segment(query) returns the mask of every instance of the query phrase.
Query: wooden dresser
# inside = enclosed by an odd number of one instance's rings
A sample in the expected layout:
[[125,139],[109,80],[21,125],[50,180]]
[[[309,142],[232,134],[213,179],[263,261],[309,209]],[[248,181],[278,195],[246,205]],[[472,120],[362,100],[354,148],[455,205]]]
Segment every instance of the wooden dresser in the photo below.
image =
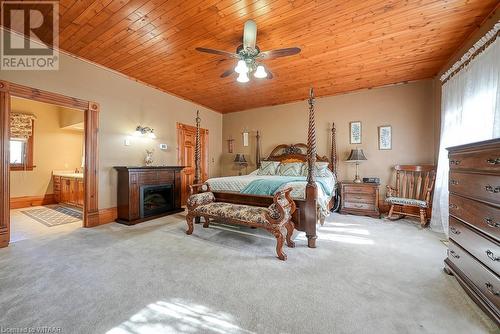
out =
[[370,216],[376,218],[380,218],[380,214],[378,206],[379,198],[379,184],[375,183],[355,183],[351,181],[341,181],[341,203],[340,214],[350,214]]
[[496,323],[500,324],[500,202],[500,139],[486,141],[448,148],[450,168],[449,181],[449,235],[450,241],[447,258],[445,262],[445,271],[450,274],[454,274],[459,283],[472,298]]

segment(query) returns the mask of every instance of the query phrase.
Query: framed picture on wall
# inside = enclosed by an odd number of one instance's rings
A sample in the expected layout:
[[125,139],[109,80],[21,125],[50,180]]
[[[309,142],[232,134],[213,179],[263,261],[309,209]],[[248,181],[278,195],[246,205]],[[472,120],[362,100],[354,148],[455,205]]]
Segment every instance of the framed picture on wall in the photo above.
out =
[[352,121],[354,122],[350,122],[350,144],[361,144],[362,132],[362,128],[361,121]]
[[378,129],[378,134],[379,150],[391,150],[392,148],[392,127],[389,125],[385,125],[383,126],[379,126]]

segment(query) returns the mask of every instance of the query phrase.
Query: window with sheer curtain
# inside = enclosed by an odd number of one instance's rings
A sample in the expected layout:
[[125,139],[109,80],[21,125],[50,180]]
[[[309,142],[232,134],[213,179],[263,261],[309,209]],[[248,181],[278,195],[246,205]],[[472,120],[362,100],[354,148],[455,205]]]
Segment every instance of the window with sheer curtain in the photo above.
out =
[[446,147],[454,146],[500,137],[500,41],[497,39],[486,48],[457,73],[442,85],[441,126],[440,144],[431,225],[432,229],[448,233],[448,179],[449,165]]

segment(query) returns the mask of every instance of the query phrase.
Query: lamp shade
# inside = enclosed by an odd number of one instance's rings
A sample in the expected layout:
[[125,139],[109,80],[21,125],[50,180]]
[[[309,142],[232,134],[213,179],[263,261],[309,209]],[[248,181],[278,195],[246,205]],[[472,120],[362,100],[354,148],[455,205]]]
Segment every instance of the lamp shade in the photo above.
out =
[[351,162],[355,162],[364,160],[368,160],[367,159],[364,154],[362,149],[356,148],[357,149],[352,149],[348,158],[346,161]]
[[236,154],[234,161],[235,163],[242,164],[247,163],[246,158],[245,160],[244,154]]

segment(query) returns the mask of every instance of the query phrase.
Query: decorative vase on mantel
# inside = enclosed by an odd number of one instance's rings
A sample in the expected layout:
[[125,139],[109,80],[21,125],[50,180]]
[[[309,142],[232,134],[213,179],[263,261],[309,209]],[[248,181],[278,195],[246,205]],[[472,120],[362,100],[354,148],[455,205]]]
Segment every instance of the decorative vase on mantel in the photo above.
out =
[[150,150],[146,149],[145,165],[148,166],[148,167],[153,165],[153,157],[154,149]]

